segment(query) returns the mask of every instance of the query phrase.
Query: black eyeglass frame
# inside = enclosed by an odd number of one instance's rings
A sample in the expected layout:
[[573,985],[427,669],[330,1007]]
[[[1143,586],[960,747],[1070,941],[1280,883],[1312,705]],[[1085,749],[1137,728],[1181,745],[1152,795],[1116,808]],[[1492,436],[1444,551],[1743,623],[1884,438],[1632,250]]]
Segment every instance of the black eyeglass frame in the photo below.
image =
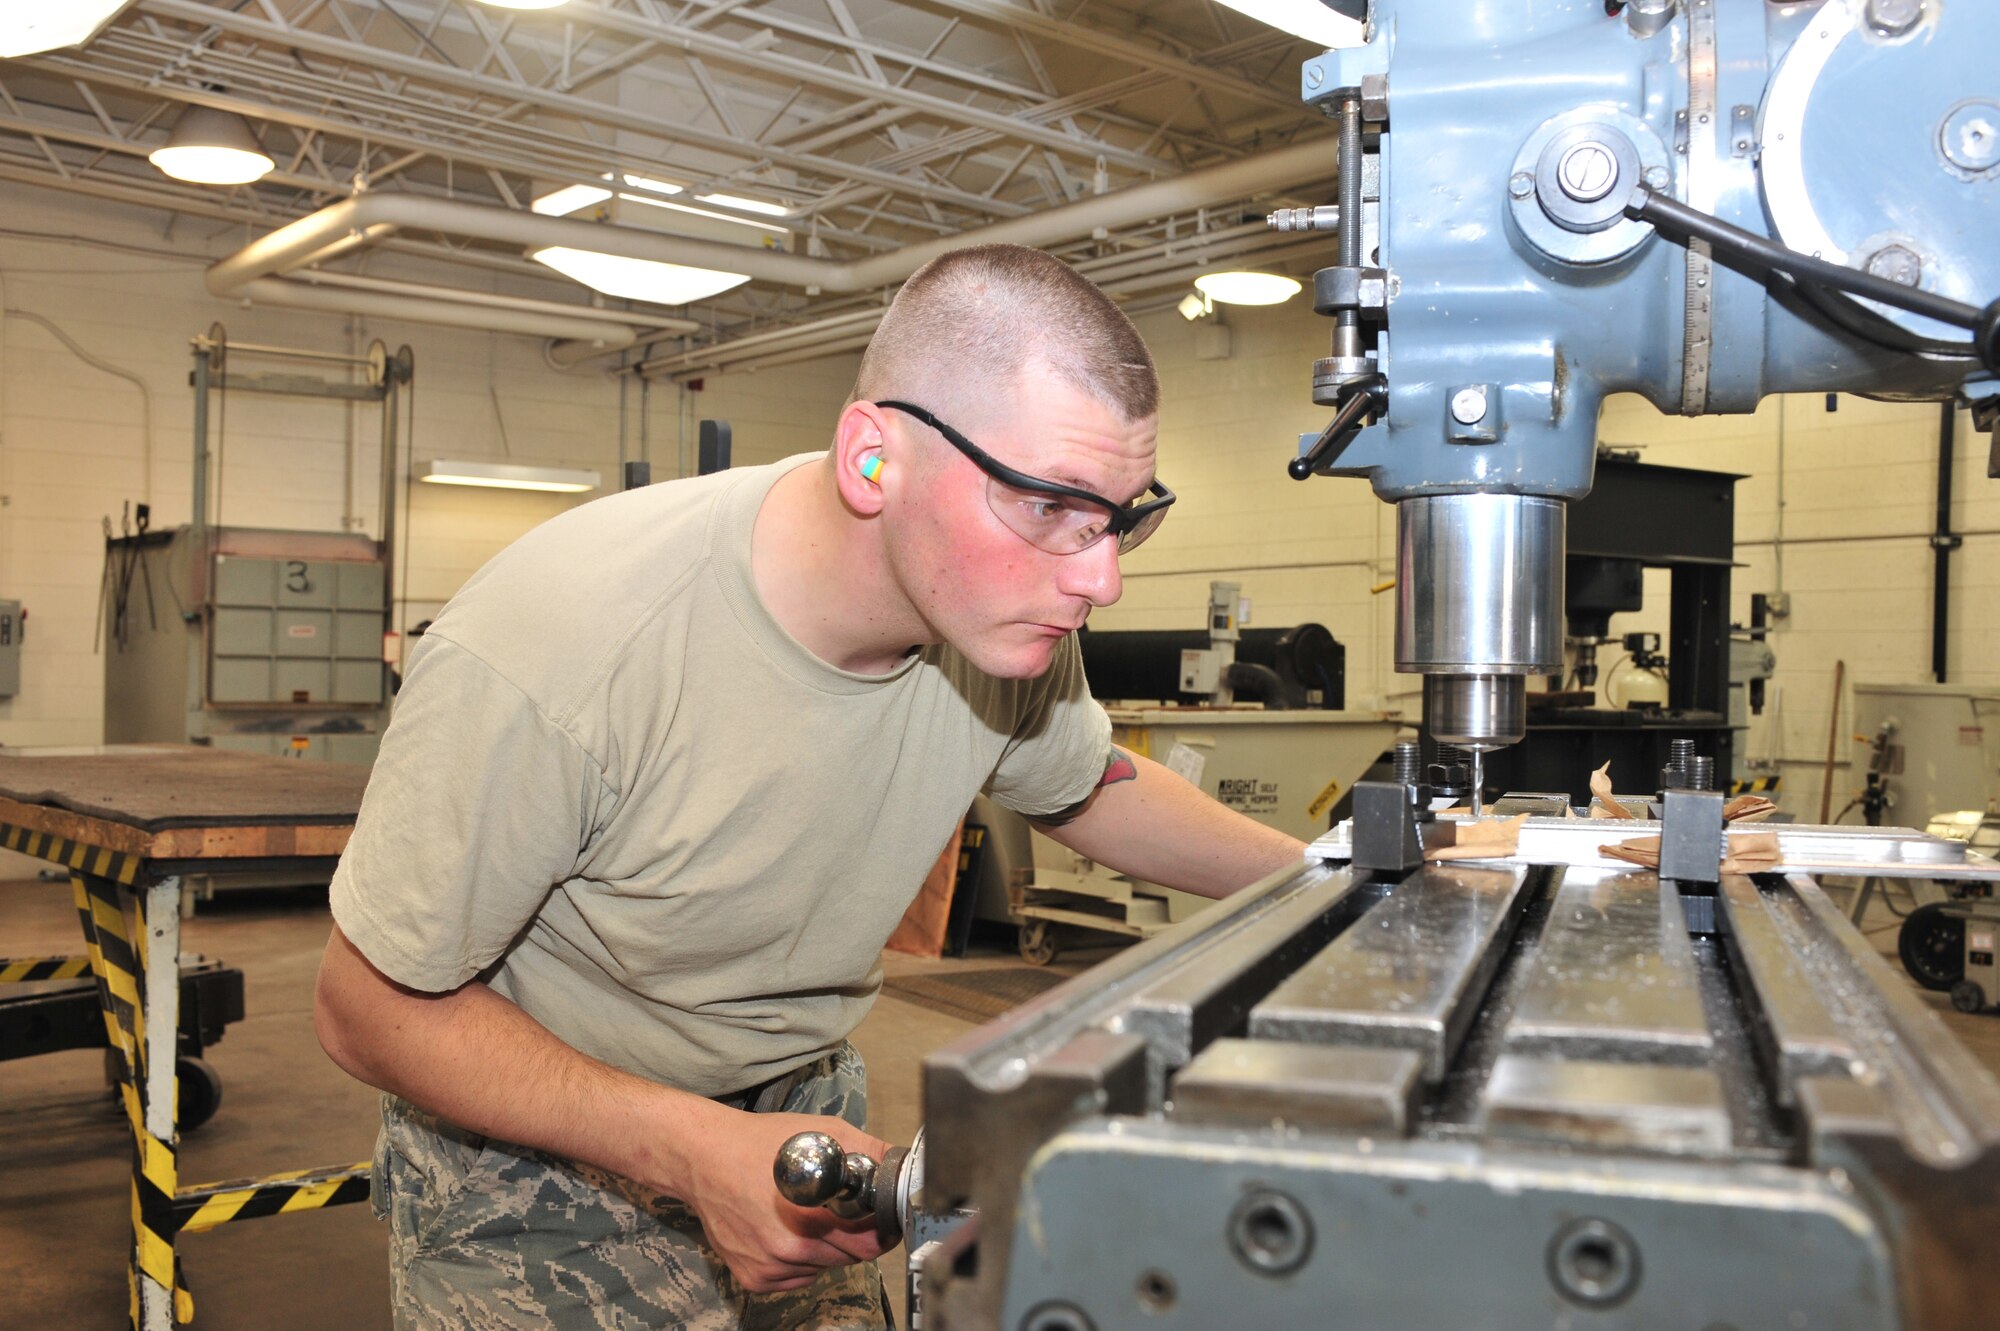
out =
[[[1155,477],[1145,492],[1155,497],[1148,501],[1124,506],[1091,491],[1028,475],[999,462],[962,434],[925,409],[901,400],[880,400],[874,406],[899,411],[929,426],[990,477],[1019,490],[1080,500],[1104,509],[1109,514],[1105,530],[1087,544],[1067,553],[1080,553],[1108,537],[1117,539],[1175,503],[1177,495]],[[1121,553],[1127,548],[1121,543]]]

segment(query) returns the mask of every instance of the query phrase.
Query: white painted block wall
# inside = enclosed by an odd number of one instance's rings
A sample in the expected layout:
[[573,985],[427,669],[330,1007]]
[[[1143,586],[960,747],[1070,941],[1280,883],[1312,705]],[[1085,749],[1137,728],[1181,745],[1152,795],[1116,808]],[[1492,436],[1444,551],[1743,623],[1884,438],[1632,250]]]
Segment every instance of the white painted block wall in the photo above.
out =
[[[1739,472],[1732,619],[1747,623],[1752,592],[1788,591],[1793,611],[1770,638],[1779,663],[1768,708],[1748,736],[1752,756],[1771,760],[1784,775],[1788,809],[1807,819],[1817,816],[1830,723],[1834,662],[1847,662],[1832,806],[1837,811],[1861,782],[1851,737],[1853,682],[1928,682],[1938,419],[1936,404],[1889,404],[1842,395],[1833,414],[1816,394],[1769,398],[1753,416],[1664,417],[1640,397],[1620,396],[1607,403],[1599,433],[1605,443],[1640,447],[1647,462]],[[1164,379],[1159,474],[1184,496],[1159,536],[1128,559],[1126,598],[1093,621],[1106,628],[1199,626],[1211,576],[1240,581],[1257,625],[1322,621],[1347,648],[1349,707],[1421,708],[1414,678],[1393,673],[1393,598],[1370,591],[1394,576],[1394,516],[1360,480],[1318,478],[1297,484],[1282,471],[1301,432],[1323,427],[1327,414],[1309,403],[1310,361],[1327,353],[1327,323],[1297,301],[1283,308],[1226,310],[1234,353],[1226,361],[1196,359],[1197,328],[1169,310],[1140,321]],[[1947,675],[1955,683],[2000,684],[2000,482],[1985,478],[1988,442],[1960,411],[1956,419],[1953,525],[1966,539],[1953,562]],[[1667,628],[1668,574],[1648,574],[1646,610],[1613,619],[1613,634]],[[1605,668],[1620,654],[1599,654]]]
[[[597,469],[615,490],[621,450],[618,382],[592,369],[563,373],[546,366],[536,341],[421,325],[234,304],[211,298],[200,283],[203,266],[242,243],[241,229],[181,218],[169,228],[159,214],[11,185],[0,198],[0,450],[0,598],[21,599],[28,613],[21,693],[0,703],[0,745],[88,745],[102,740],[103,666],[95,640],[107,516],[116,529],[127,501],[150,501],[155,530],[183,524],[190,518],[192,412],[190,337],[222,321],[231,340],[345,353],[380,338],[392,349],[408,343],[417,365],[412,424],[406,435],[414,459],[471,458]],[[211,423],[211,450],[221,445],[221,521],[234,525],[379,533],[379,408],[325,402],[234,393]],[[674,475],[683,455],[693,467],[695,421],[707,416],[731,421],[737,462],[756,463],[822,446],[859,363],[853,355],[768,372],[711,377],[701,393],[655,387],[643,432],[657,480]],[[588,497],[412,485],[399,541],[400,627],[428,618],[483,563],[524,531]],[[341,375],[341,366],[243,358],[235,370]],[[625,448],[636,459],[641,449],[640,393],[626,391]],[[389,255],[371,273],[465,282]],[[83,361],[37,318],[47,320],[95,359],[139,378],[145,389]],[[549,297],[549,287],[509,287],[503,274],[493,288]],[[0,877],[40,867],[12,858]]]
[[[413,454],[597,468],[614,485],[620,448],[618,384],[603,375],[550,370],[529,339],[230,304],[201,289],[201,265],[241,243],[239,231],[183,218],[165,231],[159,215],[18,186],[0,195],[0,295],[11,314],[0,327],[0,596],[21,598],[30,614],[22,694],[0,704],[0,744],[91,744],[101,737],[101,663],[93,654],[104,520],[128,500],[151,497],[156,528],[185,522],[189,503],[189,338],[220,319],[234,339],[345,351],[378,338],[416,352]],[[1735,616],[1745,618],[1751,591],[1788,590],[1794,610],[1772,639],[1780,660],[1771,721],[1753,735],[1753,753],[1782,762],[1794,810],[1816,812],[1835,658],[1853,679],[1926,679],[1936,407],[1843,399],[1833,416],[1809,395],[1770,401],[1754,416],[1681,421],[1632,398],[1609,404],[1601,431],[1606,442],[1643,445],[1649,461],[1740,471]],[[1325,352],[1326,324],[1297,301],[1285,308],[1228,310],[1234,352],[1224,360],[1198,359],[1195,327],[1168,310],[1140,320],[1163,374],[1159,473],[1183,498],[1159,537],[1127,560],[1124,600],[1095,617],[1101,628],[1198,626],[1211,577],[1240,581],[1259,625],[1324,622],[1347,647],[1349,706],[1416,709],[1415,682],[1391,669],[1392,598],[1371,591],[1393,576],[1394,515],[1358,480],[1291,481],[1282,470],[1298,435],[1325,422],[1309,398],[1310,361]],[[376,532],[376,409],[368,407],[349,413],[325,403],[231,395],[223,428],[223,520],[248,525]],[[700,394],[655,388],[642,432],[658,478],[693,456],[693,420],[706,415],[732,421],[737,462],[754,463],[822,446],[857,365],[852,354],[765,372],[711,376]],[[401,623],[427,618],[493,552],[578,499],[412,485]],[[1952,678],[2000,683],[2000,485],[1984,480],[1984,443],[1961,420],[1956,523],[1968,539],[1954,566]],[[134,384],[86,364],[28,314],[50,319],[90,354],[145,381],[151,416]],[[1614,632],[1665,626],[1665,577],[1649,587],[1649,609],[1614,623]],[[624,445],[640,454],[640,393],[627,390]],[[386,255],[372,273],[439,277]],[[63,236],[137,248],[132,253],[66,242]],[[1858,778],[1844,768],[1835,778],[1841,800]]]

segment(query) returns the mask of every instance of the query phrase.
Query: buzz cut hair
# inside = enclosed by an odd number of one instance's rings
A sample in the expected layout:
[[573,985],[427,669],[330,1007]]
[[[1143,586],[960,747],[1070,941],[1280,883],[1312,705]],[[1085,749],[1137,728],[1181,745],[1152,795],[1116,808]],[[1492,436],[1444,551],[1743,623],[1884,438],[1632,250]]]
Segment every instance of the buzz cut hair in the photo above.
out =
[[949,251],[924,265],[900,289],[865,351],[850,402],[900,399],[914,402],[955,423],[983,424],[1009,409],[1027,371],[1047,373],[1104,404],[1130,423],[1158,413],[1159,382],[1151,355],[1133,323],[1097,285],[1059,259],[1032,248],[1008,244],[983,244]]

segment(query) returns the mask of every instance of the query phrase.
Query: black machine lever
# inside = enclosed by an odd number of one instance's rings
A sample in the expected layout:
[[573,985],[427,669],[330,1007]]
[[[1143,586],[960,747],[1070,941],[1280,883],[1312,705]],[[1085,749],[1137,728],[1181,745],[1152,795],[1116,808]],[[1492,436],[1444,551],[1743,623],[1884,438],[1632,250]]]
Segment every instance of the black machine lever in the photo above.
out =
[[1382,411],[1387,405],[1386,380],[1377,373],[1347,385],[1347,393],[1331,422],[1307,450],[1288,464],[1288,474],[1295,480],[1306,480],[1320,467],[1338,456],[1359,432],[1369,417]]

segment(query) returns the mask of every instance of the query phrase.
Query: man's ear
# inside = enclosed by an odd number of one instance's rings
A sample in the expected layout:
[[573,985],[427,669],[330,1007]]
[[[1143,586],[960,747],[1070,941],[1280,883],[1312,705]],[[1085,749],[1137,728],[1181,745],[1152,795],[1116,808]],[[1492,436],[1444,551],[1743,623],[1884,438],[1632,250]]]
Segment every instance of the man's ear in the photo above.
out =
[[853,512],[870,517],[880,512],[884,506],[888,487],[896,483],[897,472],[888,455],[889,451],[885,414],[871,402],[855,402],[846,407],[838,420],[832,454],[836,483],[844,502]]

